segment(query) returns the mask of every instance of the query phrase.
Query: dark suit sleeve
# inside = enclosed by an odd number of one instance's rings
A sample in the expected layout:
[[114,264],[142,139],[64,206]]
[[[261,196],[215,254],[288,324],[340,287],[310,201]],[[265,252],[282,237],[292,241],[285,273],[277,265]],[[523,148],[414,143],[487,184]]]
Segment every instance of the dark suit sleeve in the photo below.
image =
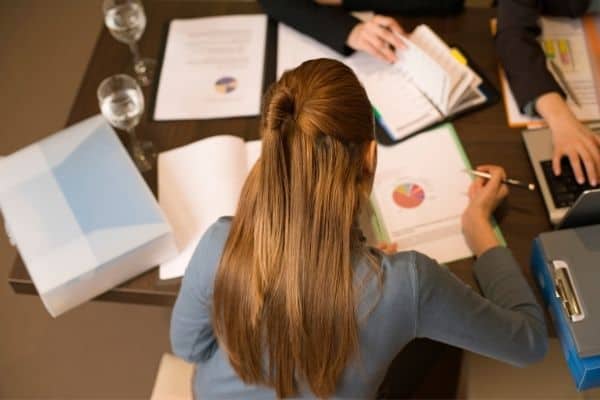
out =
[[464,0],[342,0],[344,8],[351,10],[374,10],[380,13],[390,12],[391,13],[398,13],[404,15],[444,15],[458,13],[464,8]]
[[[540,6],[540,0],[499,0],[498,5],[498,29],[496,39],[496,46],[499,58],[504,69],[518,105],[521,110],[530,102],[542,95],[551,92],[557,92],[564,97],[565,95],[547,68],[545,55],[537,39],[541,32],[538,22],[540,13],[556,15],[572,16],[564,5],[557,10],[551,3]],[[570,3],[566,0],[559,0],[565,3]]]
[[269,16],[278,21],[286,24],[301,32],[310,36],[323,43],[338,52],[344,55],[349,55],[354,51],[346,45],[346,40],[354,26],[361,21],[352,16],[345,10],[339,7],[322,6],[315,3],[311,0],[258,0],[263,9]]

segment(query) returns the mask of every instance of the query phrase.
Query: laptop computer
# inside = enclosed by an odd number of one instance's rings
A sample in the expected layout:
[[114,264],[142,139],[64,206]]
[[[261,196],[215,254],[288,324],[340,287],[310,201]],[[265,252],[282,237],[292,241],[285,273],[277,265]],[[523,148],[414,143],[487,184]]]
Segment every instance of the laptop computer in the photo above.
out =
[[[539,185],[552,224],[561,229],[594,224],[600,224],[600,186],[593,187],[586,183],[580,186],[576,181],[569,161],[564,157],[561,163],[561,176],[555,176],[552,170],[552,139],[550,130],[545,128],[530,130],[526,130],[522,132],[523,139]],[[589,125],[593,131],[600,135],[600,124]]]

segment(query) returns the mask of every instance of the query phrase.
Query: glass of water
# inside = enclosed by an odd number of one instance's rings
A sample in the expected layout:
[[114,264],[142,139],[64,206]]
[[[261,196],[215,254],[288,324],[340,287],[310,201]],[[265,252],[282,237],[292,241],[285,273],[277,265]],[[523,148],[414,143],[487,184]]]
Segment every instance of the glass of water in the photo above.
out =
[[141,142],[137,137],[134,129],[141,119],[144,109],[144,99],[141,89],[135,80],[130,76],[123,74],[118,74],[104,79],[99,86],[97,91],[97,95],[101,111],[110,124],[116,128],[124,130],[128,133],[129,139],[129,150],[132,156],[133,161],[141,172],[146,172],[152,169],[152,161],[156,156],[152,143],[148,141]]
[[151,82],[153,77],[155,66],[155,61],[151,59],[141,57],[137,43],[145,30],[146,22],[146,16],[142,4],[140,0],[103,0],[104,21],[109,31],[115,39],[128,45],[133,55],[133,68],[138,80],[142,86],[148,86]]

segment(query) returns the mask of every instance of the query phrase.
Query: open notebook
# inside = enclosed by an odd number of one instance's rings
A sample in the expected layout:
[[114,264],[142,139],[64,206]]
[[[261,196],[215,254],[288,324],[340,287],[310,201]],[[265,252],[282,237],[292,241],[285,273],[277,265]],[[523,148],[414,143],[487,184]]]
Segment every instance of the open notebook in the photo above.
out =
[[182,276],[202,235],[219,217],[234,215],[243,184],[250,170],[260,155],[260,141],[245,142],[242,138],[226,135],[220,135],[207,138],[175,149],[160,153],[158,159],[158,191],[159,203],[172,227],[179,252],[178,256],[160,266],[159,273],[160,279],[170,279]]
[[483,80],[459,57],[455,57],[451,48],[426,25],[421,25],[403,39],[407,48],[398,51],[398,61],[393,65],[378,60],[363,52],[357,52],[348,57],[344,57],[309,37],[283,24],[279,24],[278,31],[277,67],[278,77],[286,70],[294,68],[307,60],[318,58],[333,58],[345,63],[352,68],[365,88],[380,121],[392,139],[399,140],[471,107],[485,103],[487,98],[480,88]]

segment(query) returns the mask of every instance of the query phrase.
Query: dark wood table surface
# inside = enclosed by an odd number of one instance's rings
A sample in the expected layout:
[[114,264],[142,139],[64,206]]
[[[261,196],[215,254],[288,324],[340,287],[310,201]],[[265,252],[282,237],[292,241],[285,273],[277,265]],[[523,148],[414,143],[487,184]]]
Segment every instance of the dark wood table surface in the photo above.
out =
[[[492,163],[503,165],[510,176],[527,181],[535,181],[519,131],[507,126],[503,103],[499,101],[495,105],[459,118],[454,123],[460,138],[473,165]],[[488,22],[495,14],[495,9],[468,9],[460,15],[451,17],[398,18],[407,31],[422,23],[430,25],[447,43],[459,45],[478,66],[491,82],[498,88],[497,60]],[[195,121],[156,122],[151,119],[156,85],[155,81],[145,92],[148,108],[137,130],[139,136],[152,140],[160,151],[171,149],[211,135],[227,133],[250,139],[258,139],[258,117]],[[532,239],[541,232],[551,229],[540,193],[511,190],[507,203],[496,216],[509,246],[513,251],[531,285],[535,287],[529,268],[529,261]],[[232,14],[255,13],[262,12],[256,3],[171,1],[155,1],[145,0],[148,25],[139,45],[143,56],[157,58],[160,65],[168,23],[170,19]],[[128,48],[111,37],[105,27],[99,37],[67,122],[70,125],[99,112],[95,91],[102,79],[117,73],[131,73],[132,59]],[[160,281],[156,268],[98,297],[96,299],[171,306],[174,302],[179,288],[179,281]],[[9,277],[9,281],[16,293],[36,294],[35,289],[21,258],[17,257]],[[274,81],[276,56],[276,23],[269,21],[264,79],[264,87]],[[466,282],[476,286],[471,270],[473,259],[450,263],[450,269]],[[157,187],[155,168],[144,176],[155,194]]]

